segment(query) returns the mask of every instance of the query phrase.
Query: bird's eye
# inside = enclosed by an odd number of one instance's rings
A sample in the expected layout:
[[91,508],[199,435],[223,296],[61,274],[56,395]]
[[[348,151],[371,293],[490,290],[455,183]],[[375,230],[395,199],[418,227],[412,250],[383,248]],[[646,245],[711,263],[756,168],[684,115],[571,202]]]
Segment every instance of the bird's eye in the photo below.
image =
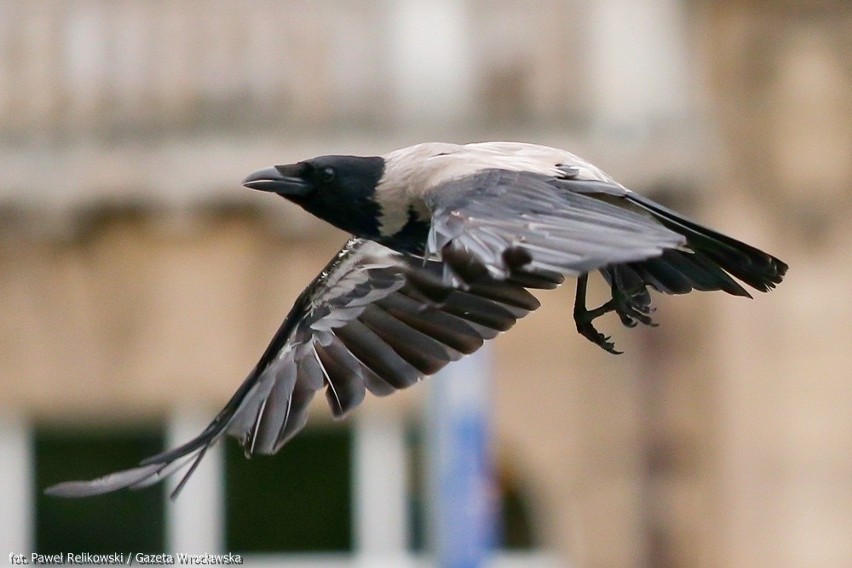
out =
[[330,182],[335,179],[336,173],[333,167],[325,167],[318,171],[318,176],[321,181],[326,183]]

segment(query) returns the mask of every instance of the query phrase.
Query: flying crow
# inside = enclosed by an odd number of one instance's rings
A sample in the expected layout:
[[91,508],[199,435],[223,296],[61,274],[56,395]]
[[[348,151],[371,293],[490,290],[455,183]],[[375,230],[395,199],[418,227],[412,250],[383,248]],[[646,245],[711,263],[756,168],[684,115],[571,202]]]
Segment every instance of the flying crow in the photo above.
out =
[[[46,490],[53,495],[77,497],[151,485],[184,466],[190,466],[174,493],[180,490],[209,447],[227,433],[239,439],[247,454],[273,454],[305,425],[308,406],[315,392],[323,389],[334,416],[341,418],[361,402],[367,391],[382,396],[409,386],[482,345],[540,305],[528,289],[552,289],[563,283],[565,275],[578,278],[573,314],[578,332],[599,346],[616,354],[613,343],[593,327],[593,319],[614,311],[625,326],[652,325],[649,288],[672,295],[698,290],[721,290],[733,295],[750,296],[741,283],[765,292],[781,282],[788,265],[769,254],[707,228],[621,185],[594,165],[566,151],[532,144],[494,142],[463,145],[430,142],[396,150],[382,157],[324,156],[258,171],[242,181],[245,187],[276,193],[353,236],[300,296],[252,371],[220,413],[198,437],[175,449],[143,460],[139,466],[93,480],[61,483]],[[587,274],[597,269],[610,285],[611,299],[598,308],[586,308]]]

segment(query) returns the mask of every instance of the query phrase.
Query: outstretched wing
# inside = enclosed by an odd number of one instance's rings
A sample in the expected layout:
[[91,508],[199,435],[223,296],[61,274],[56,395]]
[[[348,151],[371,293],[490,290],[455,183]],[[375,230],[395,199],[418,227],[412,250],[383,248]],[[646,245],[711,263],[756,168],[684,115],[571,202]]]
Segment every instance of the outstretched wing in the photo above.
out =
[[478,349],[483,342],[510,328],[516,321],[540,305],[524,286],[553,287],[561,280],[556,276],[548,278],[518,275],[517,279],[475,283],[459,290],[443,282],[441,263],[407,257],[373,242],[352,238],[300,296],[251,373],[213,421],[198,437],[175,449],[143,460],[138,467],[118,472],[94,480],[64,482],[46,489],[47,494],[68,497],[80,497],[151,485],[183,467],[190,466],[173,495],[178,493],[209,447],[227,433],[239,439],[247,454],[273,454],[302,428],[307,420],[307,408],[315,393],[323,388],[334,417],[341,417],[358,405],[367,391],[382,396],[411,385],[450,362]]
[[[427,250],[437,258],[461,252],[480,262],[494,278],[502,279],[520,268],[533,273],[545,272],[576,276],[610,265],[643,260],[661,255],[666,250],[679,248],[686,243],[685,237],[666,227],[639,207],[625,206],[623,196],[629,191],[616,184],[573,180],[576,169],[566,165],[561,176],[499,169],[484,170],[472,175],[446,181],[424,197],[433,215]],[[595,185],[595,196],[584,191],[587,183]],[[611,194],[600,190],[609,187]]]

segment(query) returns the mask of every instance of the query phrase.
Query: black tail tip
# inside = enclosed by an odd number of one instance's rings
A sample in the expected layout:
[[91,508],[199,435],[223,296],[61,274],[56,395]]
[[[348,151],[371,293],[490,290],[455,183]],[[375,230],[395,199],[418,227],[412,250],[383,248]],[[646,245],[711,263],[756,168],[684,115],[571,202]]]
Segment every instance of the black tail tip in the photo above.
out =
[[761,267],[760,271],[756,271],[756,277],[754,282],[749,282],[754,288],[763,292],[767,292],[772,290],[783,281],[788,269],[788,265],[779,259],[768,255],[766,266]]

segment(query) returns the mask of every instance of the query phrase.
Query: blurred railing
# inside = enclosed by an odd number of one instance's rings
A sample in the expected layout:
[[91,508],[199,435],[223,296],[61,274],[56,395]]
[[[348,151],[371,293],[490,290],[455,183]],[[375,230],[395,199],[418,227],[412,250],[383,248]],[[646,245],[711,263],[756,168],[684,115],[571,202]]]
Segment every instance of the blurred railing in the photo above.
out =
[[[0,85],[0,130],[8,135],[86,133],[109,136],[125,133],[136,135],[242,125],[253,126],[274,118],[290,121],[330,121],[345,107],[338,98],[353,105],[360,94],[357,89],[334,89],[333,52],[340,50],[334,29],[345,22],[350,30],[364,24],[363,11],[343,2],[331,9],[329,4],[305,2],[262,2],[241,3],[201,0],[182,2],[155,1],[151,2],[98,0],[62,3],[24,0],[4,2],[0,7],[0,63],[4,79]],[[371,46],[356,43],[345,46],[353,54]],[[357,32],[353,36],[370,38]]]
[[[124,0],[78,0],[70,3],[47,0],[4,0],[0,5],[0,137],[17,141],[30,138],[57,140],[83,135],[110,140],[209,130],[298,127],[385,126],[398,118],[399,54],[397,44],[410,30],[399,28],[399,13],[412,3],[371,0],[313,2],[308,0],[232,2],[222,0],[148,1]],[[450,0],[464,30],[465,52],[458,57],[468,62],[477,117],[516,120],[564,118],[581,114],[582,68],[564,59],[580,36],[565,31],[578,28],[568,1],[536,0],[533,7],[509,2],[487,3],[488,20],[474,17],[486,6],[479,0]],[[435,47],[442,43],[442,30],[433,30]]]

